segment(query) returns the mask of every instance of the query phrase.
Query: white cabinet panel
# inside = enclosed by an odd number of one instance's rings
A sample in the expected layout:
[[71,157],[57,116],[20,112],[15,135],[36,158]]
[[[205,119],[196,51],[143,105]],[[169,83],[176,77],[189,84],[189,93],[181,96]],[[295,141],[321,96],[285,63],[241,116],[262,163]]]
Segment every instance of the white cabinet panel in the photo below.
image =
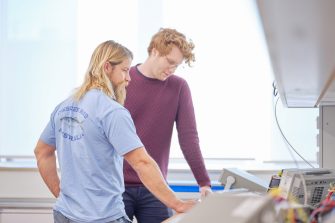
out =
[[320,166],[324,168],[326,168],[335,169],[335,160],[334,162],[335,154],[335,106],[320,106],[320,115],[319,122],[320,128],[319,141],[320,151],[319,156]]
[[0,198],[0,223],[42,223],[53,223],[53,206],[56,199],[26,198]]
[[53,214],[52,209],[45,210],[43,209],[16,209],[10,208],[12,209],[0,209],[0,223],[17,223],[21,222],[32,223],[53,223]]

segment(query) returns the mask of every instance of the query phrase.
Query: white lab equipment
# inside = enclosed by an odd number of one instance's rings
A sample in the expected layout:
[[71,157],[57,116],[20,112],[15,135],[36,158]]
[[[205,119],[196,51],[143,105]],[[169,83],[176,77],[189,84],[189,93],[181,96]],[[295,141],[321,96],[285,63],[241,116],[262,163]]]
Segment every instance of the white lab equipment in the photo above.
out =
[[255,192],[267,192],[269,183],[245,171],[240,169],[234,168],[224,168],[221,175],[219,180],[224,186],[224,190],[227,190],[239,188],[244,188],[250,191]]
[[331,169],[315,168],[309,169],[284,169],[282,174],[281,179],[279,186],[280,192],[282,197],[286,199],[290,199],[290,197],[296,200],[298,203],[314,207],[318,204],[325,198],[328,193],[328,190],[330,186],[330,183],[335,182],[335,170]]

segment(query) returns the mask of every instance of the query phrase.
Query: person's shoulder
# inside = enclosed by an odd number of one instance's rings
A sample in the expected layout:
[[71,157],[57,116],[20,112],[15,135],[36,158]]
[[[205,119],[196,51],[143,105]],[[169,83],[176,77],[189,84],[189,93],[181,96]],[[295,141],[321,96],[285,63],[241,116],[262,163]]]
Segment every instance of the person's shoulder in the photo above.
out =
[[129,71],[129,74],[132,75],[136,75],[138,72],[137,66],[141,64],[137,64],[137,65],[131,67]]
[[183,78],[179,76],[175,75],[170,76],[167,80],[168,82],[168,83],[174,86],[178,86],[180,88],[184,88],[182,87],[188,86],[187,81]]
[[180,76],[176,75],[172,75],[169,79],[171,79],[173,81],[177,82],[182,83],[186,82],[186,80]]
[[113,101],[114,100],[101,90],[97,89],[92,89],[90,90],[85,94],[84,99],[87,100],[93,100],[97,102],[98,101],[103,101],[108,102],[108,103]]
[[106,107],[102,108],[102,117],[111,117],[115,119],[115,118],[119,120],[130,120],[131,118],[131,116],[128,110],[120,104],[117,102],[113,100],[112,105],[111,103],[109,107]]
[[137,66],[141,65],[140,64],[136,64],[138,65],[131,66],[129,72],[137,72]]
[[95,107],[95,109],[102,110],[107,110],[111,111],[121,109],[121,110],[125,108],[124,107],[112,98],[106,94],[102,91],[97,89],[92,89],[86,93],[85,98],[88,102],[90,105]]
[[113,109],[121,109],[124,107],[121,105],[115,100],[103,92],[99,90],[97,90],[97,99],[103,104],[107,104],[109,106],[111,105]]

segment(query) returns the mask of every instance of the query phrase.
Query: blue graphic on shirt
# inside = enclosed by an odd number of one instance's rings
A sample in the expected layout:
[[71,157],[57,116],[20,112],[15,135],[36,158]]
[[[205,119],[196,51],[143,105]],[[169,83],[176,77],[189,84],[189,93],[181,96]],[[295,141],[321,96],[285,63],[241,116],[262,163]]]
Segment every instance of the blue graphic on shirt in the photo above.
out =
[[63,138],[72,141],[81,140],[84,136],[84,131],[83,124],[88,115],[84,110],[78,107],[72,106],[68,106],[63,108],[58,112],[58,116],[60,116],[60,127],[58,130],[62,135]]

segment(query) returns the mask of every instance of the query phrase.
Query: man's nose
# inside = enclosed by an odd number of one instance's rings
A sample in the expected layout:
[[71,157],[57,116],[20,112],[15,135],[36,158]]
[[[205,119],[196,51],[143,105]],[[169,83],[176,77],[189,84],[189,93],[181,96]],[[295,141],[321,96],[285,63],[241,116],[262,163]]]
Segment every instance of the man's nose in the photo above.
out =
[[126,77],[126,81],[130,82],[131,80],[129,72],[127,72]]

